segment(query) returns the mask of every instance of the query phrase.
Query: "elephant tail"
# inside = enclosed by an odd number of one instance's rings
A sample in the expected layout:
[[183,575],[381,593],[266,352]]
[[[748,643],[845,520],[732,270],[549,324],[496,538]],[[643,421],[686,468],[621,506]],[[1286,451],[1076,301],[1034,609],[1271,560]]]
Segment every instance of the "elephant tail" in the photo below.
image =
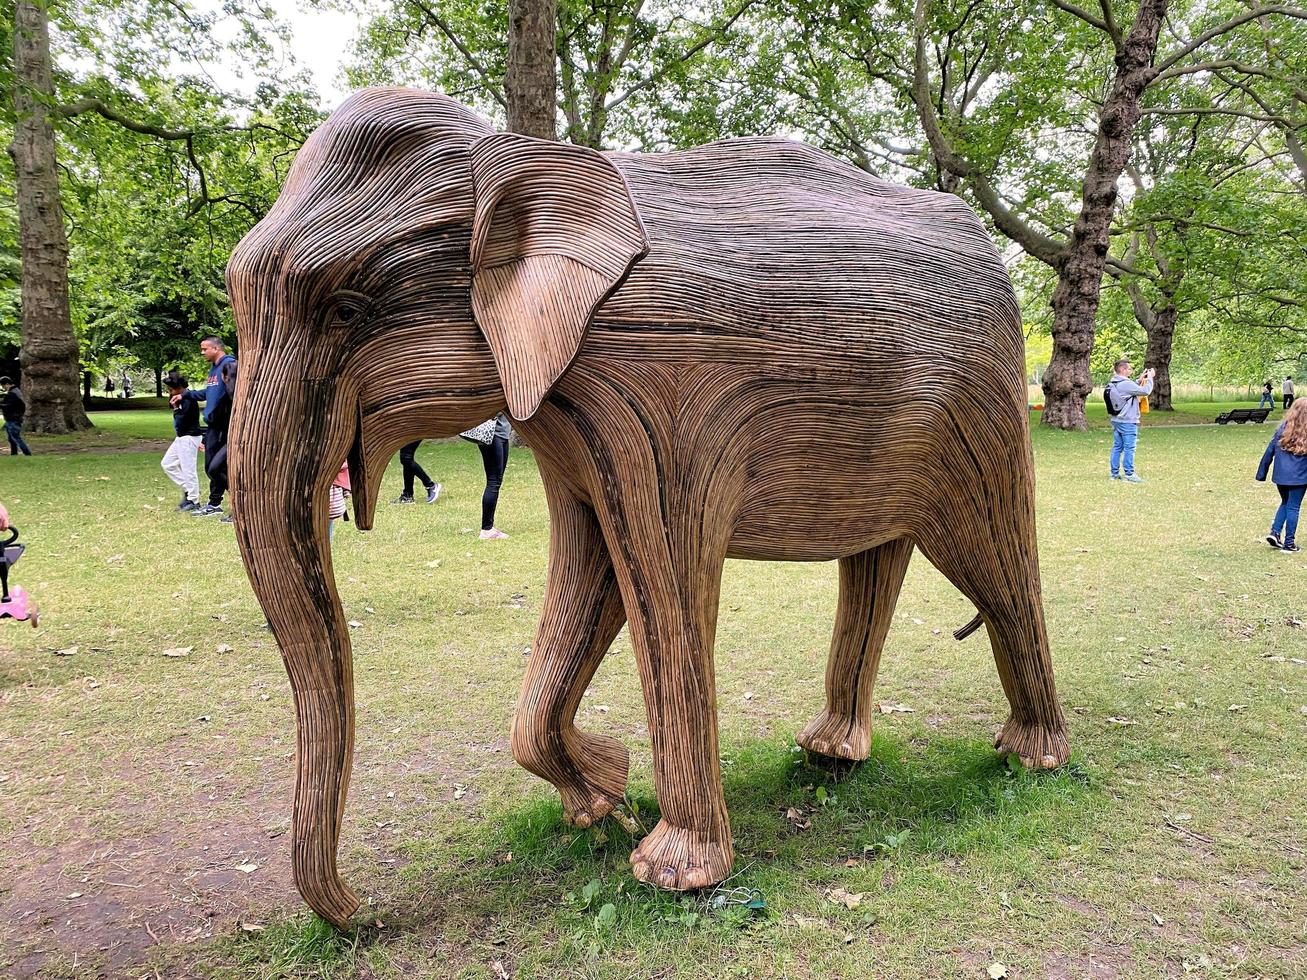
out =
[[970,621],[953,632],[954,639],[960,641],[965,639],[979,628],[982,624],[983,620],[981,614],[977,613]]

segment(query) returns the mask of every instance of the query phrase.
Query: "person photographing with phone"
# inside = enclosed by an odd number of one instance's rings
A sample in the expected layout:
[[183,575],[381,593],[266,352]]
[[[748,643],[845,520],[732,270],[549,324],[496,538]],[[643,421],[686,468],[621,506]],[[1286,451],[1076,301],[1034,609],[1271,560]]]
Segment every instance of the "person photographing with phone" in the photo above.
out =
[[1135,472],[1135,454],[1141,410],[1141,399],[1145,399],[1152,392],[1154,372],[1151,368],[1145,369],[1136,382],[1131,379],[1132,367],[1130,359],[1122,358],[1114,363],[1114,374],[1104,390],[1104,398],[1113,430],[1113,441],[1109,459],[1110,479],[1134,483],[1145,482]]

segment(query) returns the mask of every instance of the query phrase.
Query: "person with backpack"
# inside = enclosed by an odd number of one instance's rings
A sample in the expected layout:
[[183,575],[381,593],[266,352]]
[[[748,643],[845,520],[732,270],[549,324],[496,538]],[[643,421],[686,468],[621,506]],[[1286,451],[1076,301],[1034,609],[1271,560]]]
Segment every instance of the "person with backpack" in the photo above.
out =
[[1301,551],[1295,540],[1301,506],[1307,490],[1307,402],[1297,402],[1285,413],[1283,422],[1277,429],[1261,458],[1255,479],[1265,483],[1269,472],[1281,499],[1269,532],[1265,539],[1272,548],[1292,553]]
[[1135,456],[1140,416],[1140,400],[1150,394],[1153,388],[1154,369],[1146,368],[1137,381],[1131,380],[1132,365],[1128,358],[1123,358],[1115,362],[1113,376],[1103,391],[1106,407],[1113,430],[1113,441],[1109,459],[1110,479],[1134,483],[1145,482],[1134,471]]
[[0,386],[4,391],[3,399],[0,403],[0,411],[4,418],[4,425],[12,456],[22,455],[31,456],[31,451],[22,436],[22,429],[27,408],[27,404],[22,392],[9,377],[2,377],[0,381]]

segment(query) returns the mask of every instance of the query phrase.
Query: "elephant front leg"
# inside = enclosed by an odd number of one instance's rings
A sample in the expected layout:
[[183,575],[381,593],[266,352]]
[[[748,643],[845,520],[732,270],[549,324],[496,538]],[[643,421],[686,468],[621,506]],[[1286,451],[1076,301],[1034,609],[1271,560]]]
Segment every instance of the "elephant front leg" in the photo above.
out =
[[560,792],[565,822],[584,829],[609,814],[624,798],[630,756],[624,745],[614,738],[582,732],[575,725],[575,715],[586,688],[624,622],[625,615],[608,553],[592,511],[547,477],[546,490],[551,517],[550,558],[542,612],[512,726],[511,745],[514,756],[523,767],[552,783]]
[[870,746],[873,704],[872,695],[882,649],[914,546],[906,539],[900,539],[840,560],[839,602],[826,675],[826,707],[797,737],[797,742],[807,751],[809,762],[838,774],[868,757]]
[[647,708],[660,821],[631,854],[634,874],[639,880],[675,891],[712,886],[728,877],[733,860],[731,833],[721,782],[713,657],[713,646],[728,519],[708,524],[672,503],[665,519],[651,481],[647,500],[639,489],[629,490],[603,514],[605,534],[620,560],[615,560]]

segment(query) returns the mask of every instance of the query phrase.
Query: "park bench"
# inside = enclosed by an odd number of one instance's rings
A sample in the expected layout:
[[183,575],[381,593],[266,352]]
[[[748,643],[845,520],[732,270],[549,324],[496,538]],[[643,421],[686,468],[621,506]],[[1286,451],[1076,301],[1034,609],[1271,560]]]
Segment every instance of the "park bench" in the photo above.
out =
[[1271,409],[1262,408],[1258,409],[1236,409],[1220,414],[1215,420],[1216,424],[1224,425],[1230,423],[1243,424],[1247,422],[1264,423],[1269,415]]

